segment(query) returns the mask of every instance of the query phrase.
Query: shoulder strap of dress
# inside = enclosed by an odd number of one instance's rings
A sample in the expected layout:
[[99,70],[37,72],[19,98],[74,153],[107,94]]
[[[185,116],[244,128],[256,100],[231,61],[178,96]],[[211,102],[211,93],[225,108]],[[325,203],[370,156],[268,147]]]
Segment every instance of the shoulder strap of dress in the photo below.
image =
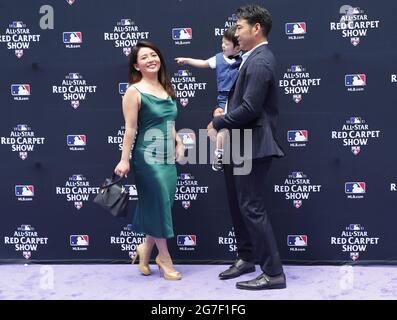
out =
[[139,104],[138,109],[142,108],[141,107],[142,101],[142,94],[141,92],[135,85],[131,84],[130,86],[134,87],[140,94],[139,95]]
[[131,86],[135,88],[140,94],[141,92],[136,86],[132,84]]

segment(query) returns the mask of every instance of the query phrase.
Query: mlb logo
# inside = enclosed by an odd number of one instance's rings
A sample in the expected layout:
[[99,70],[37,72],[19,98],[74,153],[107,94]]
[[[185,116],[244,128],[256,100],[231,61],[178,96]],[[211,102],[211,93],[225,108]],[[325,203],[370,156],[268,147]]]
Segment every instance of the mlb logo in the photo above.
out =
[[63,32],[63,43],[66,44],[82,43],[82,32]]
[[195,134],[193,133],[181,133],[180,136],[182,139],[183,144],[187,145],[192,144],[196,143],[195,142]]
[[292,177],[295,178],[303,178],[303,172],[292,172]]
[[181,173],[180,175],[180,179],[182,180],[186,180],[193,179],[193,178],[190,173]]
[[232,14],[232,16],[228,18],[229,22],[231,19],[231,21],[235,21],[235,23],[238,19],[236,14]]
[[306,130],[289,130],[287,134],[288,142],[307,142],[308,140],[308,131]]
[[186,107],[187,106],[189,102],[188,98],[180,98],[180,102],[183,107]]
[[352,10],[353,12],[351,13],[356,14],[360,14],[362,12],[360,8],[361,7],[353,7]]
[[131,19],[121,19],[120,21],[120,25],[124,26],[128,26],[132,24]]
[[178,76],[189,76],[189,71],[187,70],[178,70]]
[[355,46],[357,46],[360,42],[360,38],[358,37],[352,37],[350,40],[352,45]]
[[23,26],[23,22],[21,21],[13,21],[12,23],[12,27],[15,28],[22,28]]
[[361,150],[360,146],[353,146],[352,145],[351,150],[354,155],[358,155],[359,154]]
[[362,122],[361,117],[350,117],[350,124],[361,124]]
[[348,7],[344,10],[346,15],[350,15],[359,14],[361,13],[360,7],[358,7],[346,6]]
[[361,225],[359,224],[350,224],[349,226],[349,230],[355,231],[360,230],[361,230]]
[[66,1],[69,5],[73,5],[75,1],[76,0],[66,0]]
[[132,224],[128,224],[126,228],[128,232],[129,231],[133,231],[133,225]]
[[67,135],[67,145],[70,146],[86,146],[86,135]]
[[21,225],[19,229],[18,227],[19,230],[24,231],[31,231],[32,229],[31,225]]
[[67,77],[67,78],[72,80],[73,79],[79,79],[82,77],[78,74],[80,73],[69,73]]
[[16,185],[15,188],[15,196],[20,196],[33,197],[34,195],[34,186],[32,185]]
[[21,50],[15,50],[15,55],[18,57],[16,58],[21,58],[22,57],[24,52],[22,51],[24,50],[19,49]]
[[354,74],[350,75],[345,75],[345,86],[352,87],[362,86],[366,86],[366,75],[364,74]]
[[131,48],[123,48],[123,53],[127,56],[129,56],[131,52]]
[[351,252],[350,254],[350,258],[354,261],[356,261],[359,257],[359,253],[357,252]]
[[192,39],[192,29],[190,28],[173,28],[172,31],[172,39],[175,40],[188,40]]
[[296,22],[292,23],[286,23],[285,26],[285,32],[288,36],[289,35],[306,34],[306,23],[304,22]]
[[75,206],[77,210],[79,210],[83,207],[83,203],[80,201],[78,202],[74,202],[74,206]]
[[287,242],[288,246],[301,246],[299,247],[307,246],[308,242],[308,238],[307,235],[288,235],[287,238]]
[[28,153],[26,152],[19,152],[19,157],[23,160],[24,160],[28,157]]
[[296,103],[299,103],[302,99],[302,95],[300,94],[294,94],[292,98],[294,99],[292,100]]
[[291,68],[291,72],[300,72],[304,71],[302,65],[292,65]]
[[72,101],[71,102],[71,106],[75,109],[77,109],[79,106],[80,103],[77,99],[76,101],[74,100]]
[[119,83],[118,88],[119,86],[119,94],[124,95],[126,92],[129,86],[129,83]]
[[298,209],[299,208],[302,206],[302,200],[295,200],[293,201],[294,207]]
[[345,193],[348,194],[361,194],[366,193],[366,183],[364,182],[349,182],[345,183]]
[[74,174],[73,176],[72,174],[71,180],[74,181],[81,181],[85,180],[82,174]]
[[182,206],[184,209],[188,209],[189,208],[191,204],[190,201],[182,201]]
[[128,191],[129,196],[138,196],[137,188],[136,185],[126,185],[124,186],[126,191],[127,193]]
[[31,89],[29,84],[12,84],[11,86],[11,90],[12,96],[30,96]]
[[89,236],[87,235],[70,235],[70,245],[73,246],[89,246]]
[[21,124],[17,125],[17,130],[20,131],[26,131],[28,130],[28,126],[25,124]]
[[178,235],[177,238],[177,245],[180,246],[196,246],[196,235]]
[[31,252],[29,251],[24,251],[23,253],[23,257],[26,259],[30,259],[31,257]]

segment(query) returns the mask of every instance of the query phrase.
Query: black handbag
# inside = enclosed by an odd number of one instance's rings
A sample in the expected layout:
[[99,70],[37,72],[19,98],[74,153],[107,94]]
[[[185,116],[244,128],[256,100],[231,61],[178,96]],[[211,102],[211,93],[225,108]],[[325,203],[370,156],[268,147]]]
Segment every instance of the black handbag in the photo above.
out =
[[125,188],[117,184],[122,180],[122,177],[116,180],[114,180],[117,175],[113,174],[112,178],[107,178],[103,184],[100,188],[100,191],[94,199],[93,201],[109,212],[115,217],[126,217],[128,213],[129,193],[125,189]]

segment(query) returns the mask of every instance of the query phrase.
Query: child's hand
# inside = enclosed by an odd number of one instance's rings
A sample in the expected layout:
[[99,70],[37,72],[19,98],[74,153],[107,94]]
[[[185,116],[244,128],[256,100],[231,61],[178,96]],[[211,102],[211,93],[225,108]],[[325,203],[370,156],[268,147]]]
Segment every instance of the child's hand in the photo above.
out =
[[183,65],[187,63],[187,58],[180,57],[176,57],[178,58],[175,58],[176,63],[182,65]]
[[222,116],[224,114],[224,110],[221,108],[219,107],[215,109],[213,113],[213,117]]

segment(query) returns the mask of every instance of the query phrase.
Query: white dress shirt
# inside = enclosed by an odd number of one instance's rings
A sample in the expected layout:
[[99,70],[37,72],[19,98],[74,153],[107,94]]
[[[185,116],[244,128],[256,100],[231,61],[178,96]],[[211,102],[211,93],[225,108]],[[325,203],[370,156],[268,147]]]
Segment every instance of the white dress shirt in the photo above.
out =
[[240,70],[242,66],[252,52],[257,48],[262,45],[267,44],[268,44],[268,41],[265,41],[258,44],[258,45],[253,48],[242,55],[242,61],[240,65],[239,70]]

